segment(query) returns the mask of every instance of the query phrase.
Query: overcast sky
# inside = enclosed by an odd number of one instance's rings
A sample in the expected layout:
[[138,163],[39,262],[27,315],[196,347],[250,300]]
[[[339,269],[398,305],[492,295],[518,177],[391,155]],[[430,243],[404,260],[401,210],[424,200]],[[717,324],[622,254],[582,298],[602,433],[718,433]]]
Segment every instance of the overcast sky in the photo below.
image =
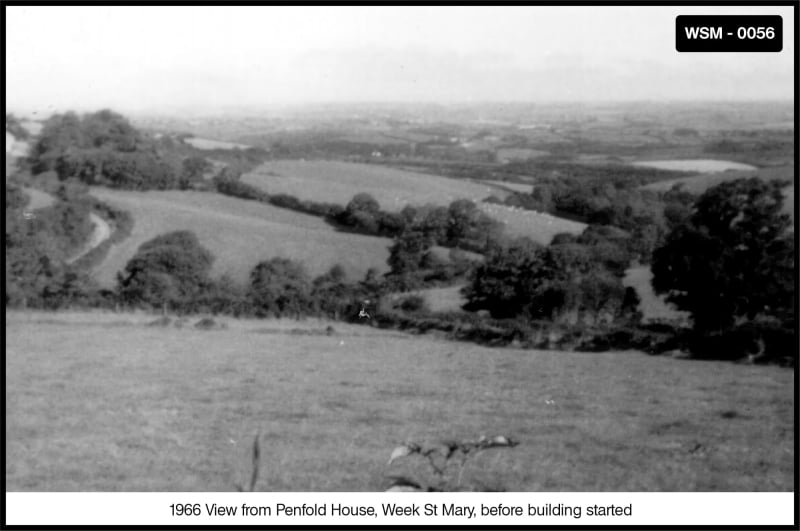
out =
[[[148,7],[6,6],[6,98],[8,109],[23,112],[110,107],[123,111],[143,111],[195,106],[207,108],[313,102],[399,101],[404,102],[534,101],[717,100],[793,99],[794,28],[791,7],[507,7]],[[679,53],[675,51],[675,16],[682,14],[782,14],[785,35],[782,53]]]

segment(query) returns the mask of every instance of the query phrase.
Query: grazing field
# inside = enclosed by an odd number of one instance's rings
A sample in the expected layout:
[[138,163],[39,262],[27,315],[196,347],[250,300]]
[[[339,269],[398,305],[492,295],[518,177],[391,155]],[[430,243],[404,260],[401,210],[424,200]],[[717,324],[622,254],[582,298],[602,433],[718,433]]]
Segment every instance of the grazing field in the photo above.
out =
[[700,174],[686,177],[661,181],[649,184],[641,187],[645,189],[660,191],[667,191],[677,184],[681,184],[686,191],[696,194],[700,194],[710,187],[717,185],[721,183],[741,178],[758,177],[765,180],[785,180],[790,182],[794,182],[794,166],[778,166],[770,168],[762,168],[752,171],[739,171],[733,170],[721,172]]
[[23,157],[27,155],[30,147],[27,141],[17,139],[17,138],[6,130],[6,154],[15,157]]
[[728,170],[747,171],[755,171],[757,168],[751,165],[737,162],[714,159],[697,159],[679,160],[664,160],[642,161],[632,162],[631,164],[635,166],[655,168],[665,170],[684,171],[706,173],[712,173],[723,172]]
[[580,234],[586,228],[586,224],[553,216],[547,213],[539,212],[497,204],[487,203],[480,203],[480,208],[487,214],[503,224],[506,234],[513,237],[526,236],[539,243],[548,244],[556,234],[566,232],[574,234]]
[[374,491],[388,488],[387,474],[407,473],[424,480],[424,467],[413,456],[386,465],[391,450],[400,442],[505,434],[521,441],[514,450],[490,450],[478,455],[465,467],[462,488],[519,491],[792,491],[794,460],[793,371],[770,366],[752,366],[648,356],[637,352],[579,353],[490,348],[333,323],[333,335],[322,333],[327,322],[227,321],[225,330],[145,326],[154,316],[118,314],[61,314],[6,312],[6,486],[9,491],[232,491],[249,477],[249,457],[255,433],[261,432],[261,464],[257,491]]
[[278,256],[302,261],[311,275],[319,275],[338,262],[342,264],[351,280],[361,279],[371,266],[385,272],[390,239],[337,232],[319,218],[264,204],[210,193],[180,191],[152,192],[132,192],[93,187],[92,195],[114,206],[131,212],[135,220],[131,236],[111,248],[106,258],[95,271],[96,278],[104,286],[113,285],[117,271],[122,270],[141,244],[157,235],[174,230],[190,230],[196,233],[201,243],[215,255],[213,275],[228,273],[235,279],[242,281],[247,279],[250,271],[259,261]]
[[47,207],[51,205],[55,202],[55,198],[51,195],[38,189],[30,187],[23,187],[23,191],[30,197],[30,201],[26,207],[30,210],[34,210]]
[[378,201],[383,209],[389,211],[398,211],[408,204],[419,205],[428,203],[446,205],[457,199],[465,198],[479,201],[492,194],[493,188],[466,180],[459,180],[406,171],[373,164],[361,164],[337,161],[322,161],[283,160],[267,162],[252,172],[243,176],[242,181],[274,194],[284,193],[306,200],[337,203],[344,205],[355,195],[361,192],[369,193]]
[[250,147],[248,145],[204,138],[198,137],[191,137],[184,140],[187,143],[198,149],[203,150],[226,149],[246,149]]
[[526,148],[500,148],[496,150],[497,160],[501,162],[507,162],[513,160],[524,160],[536,158],[548,155],[550,152]]
[[530,194],[533,189],[533,184],[518,183],[514,182],[502,181],[488,180],[483,182],[490,184],[497,187],[502,190],[508,190],[525,194]]
[[7,131],[6,132],[5,172],[7,178],[16,171],[16,162],[18,158],[27,156],[29,148],[28,142],[19,140],[13,135]]

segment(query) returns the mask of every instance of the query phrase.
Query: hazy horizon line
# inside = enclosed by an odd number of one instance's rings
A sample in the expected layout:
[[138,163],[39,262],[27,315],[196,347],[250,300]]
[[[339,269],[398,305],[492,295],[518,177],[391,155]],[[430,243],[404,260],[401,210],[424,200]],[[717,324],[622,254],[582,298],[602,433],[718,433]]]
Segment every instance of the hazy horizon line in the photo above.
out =
[[345,107],[358,106],[383,107],[404,107],[408,108],[430,106],[445,108],[464,108],[486,106],[539,106],[543,107],[588,106],[661,105],[689,105],[708,104],[715,105],[758,104],[795,104],[794,98],[766,98],[716,99],[634,99],[622,100],[618,99],[566,100],[496,100],[454,101],[432,100],[409,101],[405,100],[320,100],[276,102],[257,104],[156,105],[149,107],[133,107],[122,105],[73,106],[63,107],[47,106],[44,110],[40,107],[35,109],[21,106],[6,106],[6,113],[15,115],[44,114],[50,115],[69,112],[86,113],[108,110],[121,113],[142,114],[157,112],[190,112],[197,111],[206,112],[225,111],[230,112],[281,109],[295,109],[323,107]]

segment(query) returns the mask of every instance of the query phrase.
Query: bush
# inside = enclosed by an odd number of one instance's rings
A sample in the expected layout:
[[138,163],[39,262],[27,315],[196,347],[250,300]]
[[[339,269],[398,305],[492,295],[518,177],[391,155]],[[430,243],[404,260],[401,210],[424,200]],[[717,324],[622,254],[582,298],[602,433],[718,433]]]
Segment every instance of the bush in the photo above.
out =
[[190,231],[175,231],[160,235],[141,245],[134,256],[127,264],[123,273],[118,273],[118,292],[122,300],[130,304],[144,303],[165,308],[169,305],[180,305],[190,303],[206,289],[214,256],[200,244],[195,234]]
[[255,266],[250,275],[250,298],[257,315],[262,317],[271,315],[279,317],[288,314],[298,317],[308,313],[312,310],[311,289],[311,282],[302,264],[285,258],[274,258],[268,261],[261,262]]

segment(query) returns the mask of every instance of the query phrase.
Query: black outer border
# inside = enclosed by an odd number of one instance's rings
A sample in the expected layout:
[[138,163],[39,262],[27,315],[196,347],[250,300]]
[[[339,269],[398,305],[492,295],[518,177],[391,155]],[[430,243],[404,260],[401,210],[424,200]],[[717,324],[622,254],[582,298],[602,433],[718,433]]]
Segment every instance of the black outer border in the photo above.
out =
[[[798,110],[798,28],[800,20],[800,5],[797,0],[776,0],[764,2],[736,0],[697,3],[656,0],[652,2],[617,2],[601,1],[597,2],[568,0],[563,2],[555,2],[551,0],[517,3],[469,3],[470,6],[508,7],[519,6],[584,6],[589,7],[612,6],[645,6],[707,7],[711,8],[745,6],[762,8],[777,7],[793,7],[794,41],[794,125],[795,209],[800,199],[798,183]],[[800,529],[800,496],[798,492],[798,477],[800,473],[800,462],[797,454],[800,435],[797,406],[798,398],[798,376],[800,369],[795,363],[794,372],[794,442],[795,446],[794,463],[794,525],[751,526],[747,525],[724,526],[720,525],[672,525],[624,526],[633,529],[669,530],[673,529],[754,530],[789,530]],[[331,5],[316,3],[297,4],[282,1],[272,3],[236,1],[225,3],[203,1],[190,3],[147,1],[131,3],[119,2],[94,3],[83,1],[70,3],[21,1],[2,1],[0,20],[4,29],[6,21],[6,6],[44,6],[67,5],[101,7],[106,6],[212,6],[315,5]],[[274,528],[278,530],[282,526],[206,525],[156,525],[144,526],[122,525],[62,525],[58,526],[24,525],[6,526],[6,475],[1,479],[4,498],[0,504],[0,529],[62,529],[66,530],[95,529],[117,529],[122,530],[172,528],[193,529],[199,527],[210,530]],[[435,528],[450,529],[572,529],[617,529],[621,526],[607,525],[592,526],[588,525],[541,526],[511,525],[485,526],[460,526],[444,524]],[[349,529],[355,527],[369,529],[375,528],[396,529],[423,529],[428,526],[414,525],[388,525],[384,526],[364,525],[352,526],[336,525],[320,526],[299,525],[286,527],[292,529]],[[800,221],[795,214],[794,225],[795,247],[795,271],[797,280],[797,265],[800,260],[800,250],[798,246],[798,236]],[[2,437],[6,440],[5,407],[3,412]],[[800,334],[795,326],[795,343],[800,350]],[[403,4],[392,3],[379,5],[401,6],[408,5],[427,5],[416,3]],[[6,85],[5,68],[2,76],[4,96]],[[799,300],[795,298],[795,316],[800,308]],[[3,451],[0,461],[5,469],[6,455]],[[6,384],[4,377],[2,387],[5,394]],[[341,4],[359,6],[376,4]],[[5,365],[5,347],[2,357]],[[5,113],[6,105],[4,97],[3,108]]]

